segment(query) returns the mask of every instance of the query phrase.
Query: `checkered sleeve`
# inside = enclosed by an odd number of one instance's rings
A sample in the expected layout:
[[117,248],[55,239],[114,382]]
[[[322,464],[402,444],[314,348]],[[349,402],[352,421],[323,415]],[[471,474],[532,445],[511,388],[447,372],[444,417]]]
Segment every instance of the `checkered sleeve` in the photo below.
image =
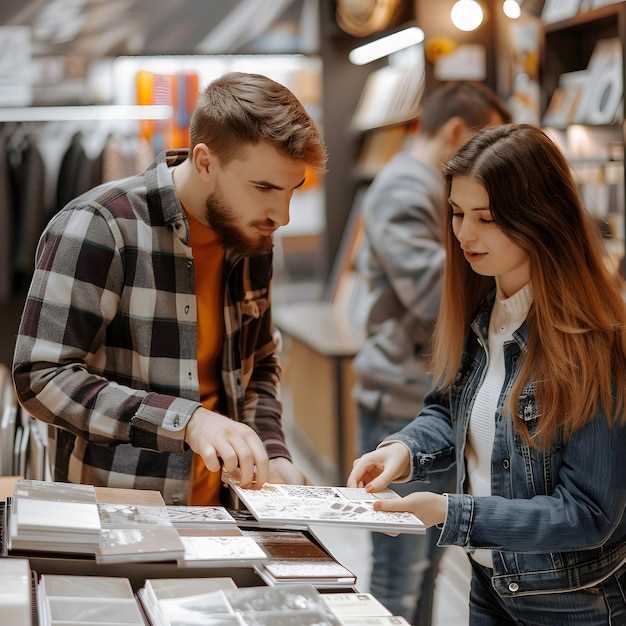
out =
[[280,337],[272,327],[271,309],[269,306],[263,314],[257,347],[254,356],[254,367],[250,382],[246,391],[244,410],[244,421],[255,428],[265,446],[269,458],[284,457],[291,461],[291,456],[287,448],[282,427],[282,405],[278,398],[279,392],[280,367],[277,356]]
[[183,451],[184,433],[188,419],[199,404],[188,400],[131,388],[108,379],[96,372],[105,360],[105,342],[107,327],[116,316],[124,282],[123,241],[113,219],[102,209],[90,205],[64,209],[50,224],[39,243],[36,260],[36,269],[27,298],[17,340],[13,369],[14,382],[20,401],[29,412],[39,419],[95,443],[112,445],[126,443],[158,451]]

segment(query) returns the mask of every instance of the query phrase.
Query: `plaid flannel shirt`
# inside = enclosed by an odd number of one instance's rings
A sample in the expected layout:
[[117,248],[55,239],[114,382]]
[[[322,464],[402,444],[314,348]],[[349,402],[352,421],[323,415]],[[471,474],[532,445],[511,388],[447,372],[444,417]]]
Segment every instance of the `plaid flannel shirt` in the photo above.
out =
[[[33,416],[55,427],[49,428],[55,480],[118,487],[160,490],[168,503],[186,503],[188,496],[192,454],[183,438],[190,416],[200,406],[198,389],[196,307],[194,265],[187,218],[175,194],[170,167],[185,160],[187,151],[175,151],[162,154],[142,175],[102,185],[71,202],[50,222],[38,246],[35,271],[19,329],[13,369],[15,386],[21,403]],[[270,457],[289,457],[281,427],[281,407],[278,397],[279,370],[276,339],[272,327],[269,290],[272,270],[272,254],[244,258],[227,251],[225,260],[224,331],[221,412],[256,429]]]

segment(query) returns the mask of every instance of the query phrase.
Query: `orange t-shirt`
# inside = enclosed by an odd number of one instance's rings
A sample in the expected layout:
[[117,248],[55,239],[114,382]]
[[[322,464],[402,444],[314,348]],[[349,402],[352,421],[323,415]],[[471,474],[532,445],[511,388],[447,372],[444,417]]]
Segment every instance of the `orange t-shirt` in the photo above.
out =
[[[219,237],[215,231],[187,214],[190,227],[191,244],[195,263],[195,287],[197,307],[197,356],[200,400],[204,408],[211,410],[217,410],[221,385],[221,360],[224,335],[223,278],[224,248]],[[206,467],[201,457],[194,453],[193,457],[190,505],[219,505],[220,472],[210,472]]]

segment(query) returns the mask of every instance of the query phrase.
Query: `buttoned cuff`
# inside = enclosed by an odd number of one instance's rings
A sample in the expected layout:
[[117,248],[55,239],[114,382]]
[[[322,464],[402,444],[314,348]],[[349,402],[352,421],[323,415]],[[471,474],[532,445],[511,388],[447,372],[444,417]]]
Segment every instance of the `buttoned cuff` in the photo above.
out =
[[474,510],[474,498],[466,494],[447,494],[447,513],[445,522],[437,544],[438,546],[453,545],[464,547],[469,546]]
[[199,402],[162,394],[148,393],[130,422],[130,441],[133,446],[160,452],[166,452],[181,453],[185,451],[185,429],[193,413],[202,406]]

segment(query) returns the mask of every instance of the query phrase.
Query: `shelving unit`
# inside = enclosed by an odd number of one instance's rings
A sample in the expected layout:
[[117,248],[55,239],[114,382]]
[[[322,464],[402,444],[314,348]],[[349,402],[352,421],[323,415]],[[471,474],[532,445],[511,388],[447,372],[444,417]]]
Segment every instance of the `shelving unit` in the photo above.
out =
[[[626,86],[626,2],[621,2],[580,13],[568,19],[544,25],[545,37],[542,58],[541,87],[541,96],[542,114],[545,112],[554,92],[558,85],[560,74],[586,69],[598,40],[617,38],[621,41],[622,63],[622,83]],[[617,166],[621,163],[623,168],[622,197],[626,176],[624,123],[596,125],[590,124],[576,124],[592,137],[602,134],[602,141],[622,146],[618,154],[579,156],[570,159],[570,163],[575,173],[581,168]],[[607,240],[607,249],[616,249],[618,239]],[[626,250],[626,229],[622,229],[621,236],[622,249]],[[626,119],[626,106],[622,98],[622,114]],[[626,277],[626,264],[622,258],[622,270]],[[554,130],[567,131],[568,127]]]
[[603,20],[611,21],[623,11],[623,3],[616,3],[580,13],[570,18],[547,24],[545,28],[546,33],[565,31],[571,31],[577,28],[583,29],[590,24],[598,25]]

